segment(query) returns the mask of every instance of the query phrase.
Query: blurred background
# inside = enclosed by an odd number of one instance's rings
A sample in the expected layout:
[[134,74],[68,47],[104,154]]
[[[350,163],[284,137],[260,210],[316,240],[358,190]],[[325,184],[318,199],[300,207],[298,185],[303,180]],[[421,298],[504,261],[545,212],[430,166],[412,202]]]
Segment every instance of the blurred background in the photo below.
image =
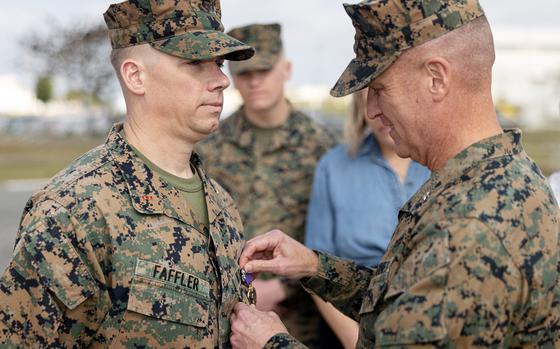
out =
[[[113,1],[107,0],[70,1],[56,0],[28,0],[24,2],[3,2],[0,6],[0,29],[4,48],[0,58],[0,240],[0,269],[4,269],[10,257],[20,217],[25,203],[31,194],[79,155],[102,142],[112,124],[122,119],[124,112],[124,102],[108,59],[110,48],[102,14]],[[558,18],[560,3],[556,0],[480,0],[493,29],[497,53],[494,75],[493,93],[497,111],[504,127],[520,127],[523,131],[526,150],[537,162],[546,175],[560,169],[560,22]],[[336,131],[341,127],[350,102],[348,98],[335,99],[329,96],[329,90],[353,56],[352,49],[354,30],[339,1],[312,0],[296,1],[222,0],[223,22],[226,28],[253,23],[281,22],[287,57],[293,62],[293,76],[288,86],[288,96],[293,103]],[[226,92],[223,118],[238,108],[240,98],[231,86]]]

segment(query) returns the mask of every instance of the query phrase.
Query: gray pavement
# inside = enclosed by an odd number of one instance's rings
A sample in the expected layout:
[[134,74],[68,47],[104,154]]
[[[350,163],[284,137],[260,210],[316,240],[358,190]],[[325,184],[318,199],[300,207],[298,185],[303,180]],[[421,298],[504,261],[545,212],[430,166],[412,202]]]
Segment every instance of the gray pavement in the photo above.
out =
[[19,223],[25,204],[30,197],[33,191],[37,190],[40,186],[41,181],[35,181],[29,182],[20,182],[0,183],[0,272],[0,276],[7,266],[13,250],[16,235]]

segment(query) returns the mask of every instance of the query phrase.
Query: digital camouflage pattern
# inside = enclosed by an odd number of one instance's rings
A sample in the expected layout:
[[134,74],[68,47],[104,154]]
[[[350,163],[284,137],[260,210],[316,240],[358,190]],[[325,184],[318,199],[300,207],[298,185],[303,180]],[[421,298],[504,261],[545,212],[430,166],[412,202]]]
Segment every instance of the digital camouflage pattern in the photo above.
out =
[[362,89],[389,67],[406,49],[420,45],[428,41],[441,36],[485,14],[477,0],[368,0],[355,4],[345,4],[344,8],[351,19],[356,30],[354,48],[356,56],[349,64],[331,91],[331,95],[338,97],[344,96]]
[[112,4],[104,14],[104,18],[109,30],[109,35],[113,49],[123,48],[136,45],[149,44],[154,48],[162,52],[182,58],[194,60],[203,60],[221,56],[231,60],[242,60],[250,58],[254,53],[253,48],[223,33],[224,28],[221,22],[220,2],[216,0],[129,0],[116,4]]
[[[197,145],[197,149],[204,160],[207,171],[211,177],[215,179],[232,195],[241,215],[247,239],[274,229],[281,229],[303,243],[306,213],[315,166],[319,159],[334,143],[333,137],[322,127],[313,122],[309,117],[298,111],[292,111],[287,121],[272,134],[268,147],[259,152],[255,148],[256,137],[255,128],[246,118],[242,109],[220,123],[219,130]],[[281,318],[291,333],[301,340],[312,345],[318,341],[318,329],[320,317],[311,298],[301,287],[298,282],[286,281],[288,297],[283,304],[288,310]]]
[[239,301],[249,302],[246,297],[247,288],[241,284],[238,261],[243,245],[241,221],[230,196],[203,172],[198,156],[193,154],[191,164],[201,176],[207,201],[210,227],[206,228],[176,189],[167,183],[136,157],[128,144],[118,133],[123,125],[117,125],[111,132],[105,144],[88,152],[51,180],[47,186],[32,196],[25,209],[12,259],[0,282],[0,348],[33,348],[229,348],[229,317],[233,307]]
[[[438,348],[558,348],[560,344],[560,296],[559,257],[560,213],[544,177],[522,148],[520,131],[508,132],[483,140],[465,149],[432,175],[430,179],[400,211],[398,225],[382,262],[376,269],[370,270],[319,252],[320,269],[317,275],[303,283],[309,290],[320,295],[360,323],[360,333],[357,348],[383,347],[402,348],[417,344]],[[266,348],[302,347],[286,334],[279,334],[270,340]]]
[[281,34],[281,26],[275,23],[273,24],[254,24],[232,29],[227,34],[255,48],[255,54],[251,59],[243,61],[229,62],[229,68],[232,75],[234,75],[249,71],[266,70],[272,69],[281,56],[283,49]]

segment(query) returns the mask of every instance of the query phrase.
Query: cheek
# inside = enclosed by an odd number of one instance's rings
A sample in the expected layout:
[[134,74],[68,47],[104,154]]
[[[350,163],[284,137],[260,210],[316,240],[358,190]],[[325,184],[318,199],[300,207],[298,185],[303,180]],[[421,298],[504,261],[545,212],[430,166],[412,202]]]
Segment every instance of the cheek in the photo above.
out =
[[271,93],[272,94],[276,96],[282,94],[284,87],[285,80],[281,74],[277,72],[276,74],[271,74],[267,77],[265,81],[265,85],[267,88]]

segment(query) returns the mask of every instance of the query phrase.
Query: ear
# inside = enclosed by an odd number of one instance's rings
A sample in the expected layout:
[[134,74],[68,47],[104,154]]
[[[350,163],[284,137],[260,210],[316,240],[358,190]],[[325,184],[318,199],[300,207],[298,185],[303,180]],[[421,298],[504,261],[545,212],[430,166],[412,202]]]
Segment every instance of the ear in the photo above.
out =
[[284,81],[287,81],[291,79],[292,73],[292,65],[291,61],[286,60],[283,62],[284,66]]
[[450,90],[451,70],[449,61],[441,57],[433,57],[425,61],[424,68],[428,78],[428,91],[431,95],[434,102],[441,102],[446,97]]
[[145,95],[145,68],[140,63],[133,59],[126,59],[121,65],[120,71],[123,83],[126,87],[129,92],[135,95]]

